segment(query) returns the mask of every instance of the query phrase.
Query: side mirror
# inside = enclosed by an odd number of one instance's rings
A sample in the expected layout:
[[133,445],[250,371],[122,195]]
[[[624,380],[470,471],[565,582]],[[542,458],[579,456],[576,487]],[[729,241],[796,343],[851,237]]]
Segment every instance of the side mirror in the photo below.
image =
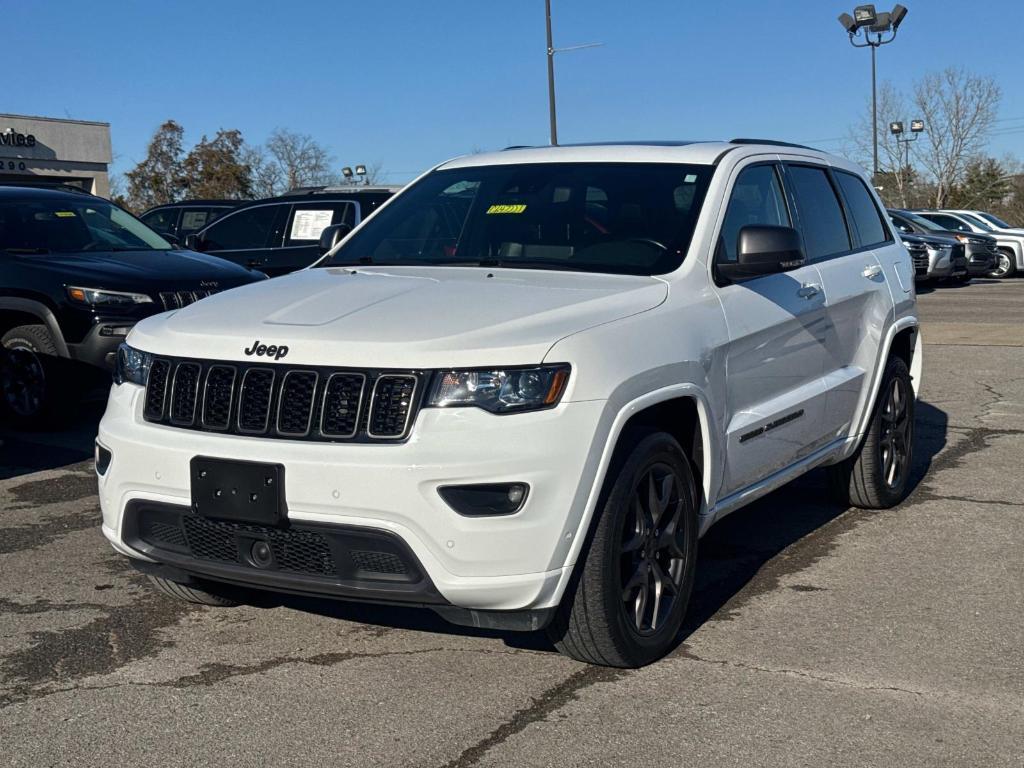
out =
[[201,252],[202,248],[202,243],[197,232],[194,232],[186,234],[184,242],[185,248],[195,251]]
[[319,241],[319,253],[322,255],[328,252],[351,232],[353,227],[344,223],[340,223],[326,227],[322,232]]
[[750,225],[740,228],[737,239],[737,262],[718,262],[717,268],[720,275],[732,281],[742,281],[760,276],[784,272],[799,268],[805,264],[805,258],[799,233],[790,227],[763,225]]

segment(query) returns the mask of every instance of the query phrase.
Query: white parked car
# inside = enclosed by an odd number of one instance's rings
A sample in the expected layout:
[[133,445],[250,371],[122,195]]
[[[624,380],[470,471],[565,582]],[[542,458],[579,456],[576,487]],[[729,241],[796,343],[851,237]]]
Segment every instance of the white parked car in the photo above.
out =
[[797,145],[737,139],[733,142],[521,148],[441,163],[386,203],[335,246],[341,230],[324,232],[325,258],[311,268],[139,322],[120,351],[118,371],[96,444],[104,535],[167,594],[205,604],[231,604],[234,586],[429,607],[453,622],[484,627],[547,631],[559,650],[596,665],[637,666],[658,658],[676,643],[694,581],[699,537],[719,519],[815,467],[826,465],[842,499],[864,508],[890,507],[907,495],[922,358],[912,263],[858,166]]
[[996,237],[999,254],[996,265],[988,276],[1002,279],[1011,277],[1019,271],[1024,270],[1024,230],[997,227],[986,218],[973,211],[947,210],[936,211],[924,210],[915,213],[949,230],[966,233],[982,233]]

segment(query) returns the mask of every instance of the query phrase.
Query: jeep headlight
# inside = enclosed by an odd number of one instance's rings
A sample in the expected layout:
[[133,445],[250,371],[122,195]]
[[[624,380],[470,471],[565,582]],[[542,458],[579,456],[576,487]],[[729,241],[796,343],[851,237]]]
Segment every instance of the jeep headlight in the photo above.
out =
[[571,368],[564,364],[546,366],[484,370],[440,371],[436,376],[428,398],[427,405],[441,407],[476,406],[493,413],[502,413],[550,408],[558,404],[565,389]]
[[114,377],[115,383],[119,385],[128,382],[142,386],[146,385],[153,358],[152,354],[134,348],[123,342],[118,348]]
[[115,291],[74,286],[67,286],[66,290],[69,297],[73,302],[93,306],[131,306],[136,304],[153,303],[153,299],[149,295],[142,293]]

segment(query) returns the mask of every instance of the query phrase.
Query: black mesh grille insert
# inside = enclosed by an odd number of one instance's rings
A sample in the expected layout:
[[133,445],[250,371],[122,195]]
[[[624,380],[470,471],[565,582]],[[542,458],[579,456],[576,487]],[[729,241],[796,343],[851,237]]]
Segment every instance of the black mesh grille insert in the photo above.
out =
[[356,433],[366,380],[366,376],[361,374],[338,373],[331,376],[327,383],[323,403],[321,433],[328,436],[351,437]]
[[274,371],[267,369],[258,369],[254,368],[247,371],[243,377],[240,396],[238,419],[239,431],[254,433],[262,433],[267,430],[275,376]]
[[398,555],[388,552],[357,550],[351,550],[350,554],[354,564],[361,570],[374,573],[397,574],[403,574],[407,572],[407,568],[404,562]]
[[278,430],[281,434],[303,436],[308,433],[312,422],[312,413],[318,375],[312,371],[299,371],[289,371],[284,377],[280,393],[278,417]]
[[184,533],[180,526],[160,521],[150,521],[148,524],[148,531],[145,536],[147,540],[179,548],[184,548],[188,546]]
[[323,576],[334,576],[337,571],[333,555],[328,541],[322,534],[310,531],[278,529],[262,526],[213,520],[196,516],[187,515],[182,518],[190,547],[194,556],[204,559],[232,563],[241,563],[239,541],[243,542],[242,551],[250,541],[266,541],[273,552],[273,565],[279,570]]
[[144,419],[176,427],[233,434],[297,440],[375,442],[407,439],[418,409],[429,373],[339,369],[316,366],[303,367],[275,364],[159,358],[152,365],[145,397]]
[[405,375],[381,375],[375,384],[368,433],[372,437],[395,437],[404,434],[410,414],[417,381],[416,377]]
[[164,413],[164,406],[170,369],[170,361],[159,359],[153,362],[149,374],[145,401],[144,416],[150,420],[160,420]]
[[195,409],[201,368],[198,363],[182,363],[177,366],[174,375],[171,390],[170,419],[172,423],[180,425],[191,425],[195,417]]
[[230,423],[234,384],[236,377],[236,369],[230,366],[214,365],[208,369],[203,400],[203,408],[202,421],[203,425],[212,429],[226,430]]

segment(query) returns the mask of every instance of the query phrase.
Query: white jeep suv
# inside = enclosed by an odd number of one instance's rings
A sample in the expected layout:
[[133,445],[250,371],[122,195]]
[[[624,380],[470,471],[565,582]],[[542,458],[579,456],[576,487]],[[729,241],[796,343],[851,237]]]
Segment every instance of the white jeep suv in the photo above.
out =
[[431,608],[455,623],[516,630],[547,629],[556,647],[574,658],[602,665],[637,666],[658,658],[676,643],[694,581],[699,538],[715,521],[813,468],[826,464],[844,501],[863,507],[889,507],[906,497],[922,358],[911,261],[859,167],[812,149],[777,142],[738,140],[730,142],[518,148],[448,161],[425,174],[332,247],[340,231],[324,231],[326,256],[313,267],[139,322],[120,351],[118,369],[96,445],[104,535],[167,594],[206,604],[231,604],[241,587]]

